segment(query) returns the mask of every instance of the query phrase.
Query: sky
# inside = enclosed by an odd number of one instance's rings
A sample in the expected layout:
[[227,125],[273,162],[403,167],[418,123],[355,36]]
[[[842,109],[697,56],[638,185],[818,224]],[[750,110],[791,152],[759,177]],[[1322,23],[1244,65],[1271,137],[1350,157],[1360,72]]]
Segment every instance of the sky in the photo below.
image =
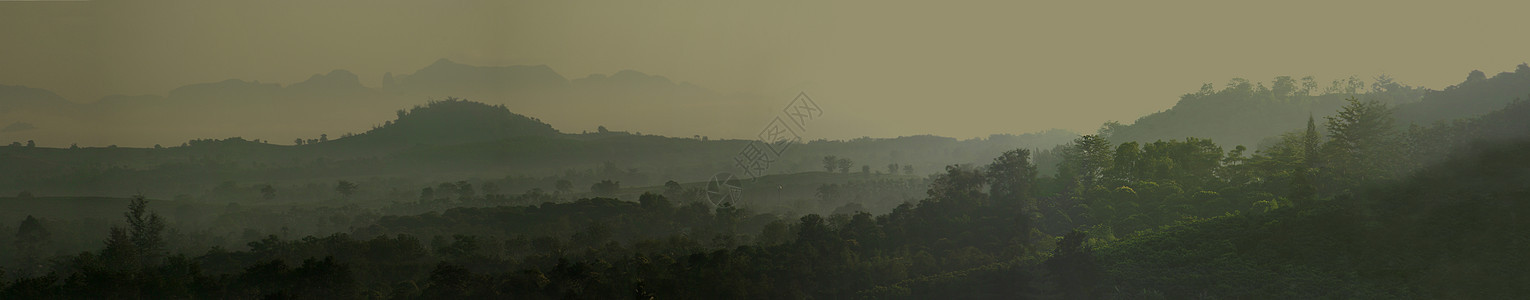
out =
[[[1412,1],[782,1],[287,1],[0,1],[0,84],[47,88],[74,102],[91,102],[105,95],[162,95],[179,86],[232,79],[288,84],[339,68],[357,73],[364,84],[377,87],[384,72],[409,73],[442,58],[470,65],[547,65],[569,79],[632,69],[728,93],[775,95],[783,105],[800,90],[810,92],[826,112],[813,137],[834,139],[931,134],[963,138],[1061,128],[1089,134],[1106,121],[1130,122],[1141,116],[1172,107],[1180,95],[1196,91],[1205,82],[1219,85],[1236,76],[1262,82],[1281,75],[1316,76],[1320,82],[1351,76],[1389,75],[1401,83],[1438,89],[1462,81],[1470,70],[1499,73],[1530,60],[1530,40],[1523,35],[1530,2]],[[742,131],[734,138],[747,138],[756,132]],[[354,120],[362,125],[381,120]]]

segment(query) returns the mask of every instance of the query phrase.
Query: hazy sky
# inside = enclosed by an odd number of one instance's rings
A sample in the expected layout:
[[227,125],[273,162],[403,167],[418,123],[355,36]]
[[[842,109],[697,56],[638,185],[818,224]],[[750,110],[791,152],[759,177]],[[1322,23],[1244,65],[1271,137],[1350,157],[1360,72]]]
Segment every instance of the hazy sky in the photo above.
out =
[[1321,83],[1342,76],[1388,74],[1407,84],[1439,88],[1462,81],[1469,70],[1480,69],[1492,75],[1530,60],[1526,1],[1496,1],[1492,4],[1446,1],[1407,5],[1393,1],[1044,1],[964,2],[806,1],[201,1],[0,2],[0,83],[50,89],[75,102],[89,102],[108,94],[164,94],[177,86],[234,78],[288,84],[338,68],[359,73],[364,84],[377,87],[383,72],[410,73],[440,58],[476,65],[546,64],[569,78],[633,69],[726,92],[777,95],[783,105],[797,89],[810,89],[827,113],[813,138],[883,137],[926,133],[958,137],[1037,131],[1056,127],[1088,133],[1109,119],[1130,122],[1142,115],[1171,107],[1180,95],[1236,76],[1264,82],[1277,75],[1316,75]]

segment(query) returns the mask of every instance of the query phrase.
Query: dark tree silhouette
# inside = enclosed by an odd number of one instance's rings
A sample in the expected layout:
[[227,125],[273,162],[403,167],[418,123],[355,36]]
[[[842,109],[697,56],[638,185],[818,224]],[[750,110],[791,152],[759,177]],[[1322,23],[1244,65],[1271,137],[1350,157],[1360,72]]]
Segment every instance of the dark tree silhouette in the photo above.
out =
[[352,195],[358,190],[358,186],[354,183],[347,181],[343,180],[339,180],[336,185],[335,190],[343,196],[348,198]]
[[276,191],[273,186],[269,184],[261,185],[260,191],[263,199],[268,200],[274,199],[276,196]]
[[47,242],[51,235],[38,219],[35,218],[31,215],[29,215],[21,222],[15,237],[15,245],[20,253],[27,257],[35,257],[39,255],[43,245]]
[[620,185],[619,181],[606,180],[602,180],[602,181],[592,184],[590,191],[596,195],[605,196],[613,196],[620,189]]

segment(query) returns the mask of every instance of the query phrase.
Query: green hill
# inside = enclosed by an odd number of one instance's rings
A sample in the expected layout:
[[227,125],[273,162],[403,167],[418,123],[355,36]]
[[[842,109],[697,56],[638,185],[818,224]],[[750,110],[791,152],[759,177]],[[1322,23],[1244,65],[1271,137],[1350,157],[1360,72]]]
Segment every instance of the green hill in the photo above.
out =
[[1262,83],[1254,84],[1242,79],[1233,79],[1222,89],[1218,90],[1208,83],[1195,93],[1185,94],[1173,108],[1142,117],[1129,124],[1107,122],[1099,133],[1115,143],[1136,141],[1142,143],[1160,140],[1184,139],[1188,137],[1209,138],[1227,148],[1240,144],[1254,149],[1267,138],[1303,128],[1308,115],[1320,119],[1330,115],[1344,104],[1343,98],[1355,97],[1365,100],[1378,100],[1391,106],[1399,124],[1429,125],[1438,122],[1478,116],[1504,107],[1508,102],[1530,95],[1530,65],[1522,64],[1513,72],[1504,72],[1489,78],[1479,71],[1473,71],[1464,82],[1437,91],[1399,84],[1384,76],[1368,84],[1353,78],[1336,81],[1322,91],[1316,90],[1316,83],[1305,78],[1302,83],[1285,76],[1277,77],[1268,88]]
[[430,145],[446,145],[490,141],[508,138],[533,136],[540,137],[558,136],[559,132],[550,125],[533,118],[511,112],[504,106],[450,98],[440,101],[432,101],[422,106],[417,106],[407,111],[398,111],[397,118],[365,133],[337,140],[332,144],[325,143],[320,145],[339,147],[350,146],[401,146],[421,144]]

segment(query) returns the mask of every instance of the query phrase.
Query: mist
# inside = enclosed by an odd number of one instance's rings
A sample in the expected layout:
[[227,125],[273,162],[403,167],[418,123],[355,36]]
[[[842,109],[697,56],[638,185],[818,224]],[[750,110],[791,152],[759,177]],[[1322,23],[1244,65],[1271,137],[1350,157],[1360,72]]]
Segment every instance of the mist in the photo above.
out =
[[849,299],[1512,298],[1526,293],[1526,169],[1530,169],[1530,66],[1521,24],[1528,5],[1515,3],[1215,2],[1124,3],[561,1],[0,1],[0,150],[0,299],[615,299]]

